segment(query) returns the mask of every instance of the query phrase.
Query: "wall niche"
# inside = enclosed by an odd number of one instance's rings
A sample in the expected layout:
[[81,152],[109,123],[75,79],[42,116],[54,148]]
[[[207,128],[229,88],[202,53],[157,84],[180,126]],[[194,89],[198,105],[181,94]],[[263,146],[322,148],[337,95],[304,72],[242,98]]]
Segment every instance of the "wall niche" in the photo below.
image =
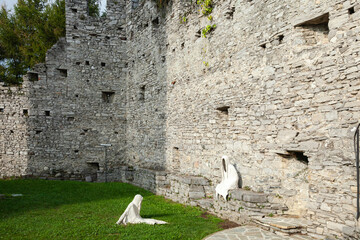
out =
[[319,43],[328,43],[329,25],[329,12],[324,14],[316,17],[301,23],[295,25],[296,30],[301,32],[304,39],[306,45],[315,45]]

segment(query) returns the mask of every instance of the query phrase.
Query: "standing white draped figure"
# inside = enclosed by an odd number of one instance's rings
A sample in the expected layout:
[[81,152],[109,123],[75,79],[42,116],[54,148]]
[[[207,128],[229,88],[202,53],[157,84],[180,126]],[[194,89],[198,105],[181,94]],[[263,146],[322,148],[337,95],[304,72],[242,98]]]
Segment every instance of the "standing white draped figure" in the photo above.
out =
[[221,171],[222,175],[222,179],[220,183],[216,187],[216,198],[218,199],[220,194],[227,202],[227,196],[230,189],[237,189],[238,187],[239,177],[234,165],[230,164],[229,160],[227,156],[223,156],[222,158]]
[[145,223],[148,224],[152,225],[157,224],[166,224],[168,223],[160,220],[150,219],[145,219],[140,216],[141,205],[143,198],[141,195],[137,194],[134,198],[132,202],[128,205],[125,211],[116,223],[116,224],[121,225],[119,224],[127,225],[128,223],[133,224]]

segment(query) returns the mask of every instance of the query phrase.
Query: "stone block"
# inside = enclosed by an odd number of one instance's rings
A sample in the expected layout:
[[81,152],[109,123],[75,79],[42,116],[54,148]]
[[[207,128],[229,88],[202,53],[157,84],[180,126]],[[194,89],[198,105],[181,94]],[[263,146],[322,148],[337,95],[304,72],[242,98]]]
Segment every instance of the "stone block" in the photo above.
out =
[[260,193],[256,193],[248,191],[247,193],[244,193],[243,197],[243,201],[253,203],[266,203],[267,201],[267,195],[265,194]]
[[205,197],[205,193],[203,192],[189,192],[189,198],[192,199],[200,199]]
[[191,177],[191,184],[197,185],[208,186],[209,184],[209,180],[205,179],[207,178],[199,177]]
[[92,182],[92,177],[90,176],[86,176],[85,179],[86,182]]
[[244,192],[245,194],[247,191],[240,189],[233,189],[235,190],[230,190],[229,193],[231,197],[231,199],[242,201],[243,199]]

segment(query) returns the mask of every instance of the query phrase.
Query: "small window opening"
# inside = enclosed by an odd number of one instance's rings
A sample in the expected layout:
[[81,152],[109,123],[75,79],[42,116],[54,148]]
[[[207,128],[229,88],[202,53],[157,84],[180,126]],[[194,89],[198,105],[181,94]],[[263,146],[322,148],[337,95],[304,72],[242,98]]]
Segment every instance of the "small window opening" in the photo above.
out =
[[80,62],[76,62],[76,65],[80,65],[82,63]]
[[156,27],[160,26],[159,25],[159,18],[158,17],[152,20],[152,24]]
[[78,29],[76,25],[73,26],[75,30]]
[[89,167],[95,170],[99,170],[99,163],[97,162],[89,162],[87,163]]
[[352,7],[348,9],[348,13],[351,15],[355,13],[355,11],[354,7]]
[[105,39],[108,40],[111,38],[108,36],[106,36]]
[[284,35],[279,35],[277,38],[279,42],[279,44],[282,44],[284,37]]
[[113,133],[116,135],[119,133],[116,131]]
[[74,153],[78,153],[80,151],[78,150],[74,150]]
[[23,114],[24,116],[28,116],[28,109],[23,109]]
[[32,81],[38,81],[39,80],[39,76],[38,73],[30,72],[29,71],[28,76],[29,80]]
[[0,112],[3,113],[4,112],[4,108],[0,108]]
[[290,155],[297,160],[306,164],[310,163],[309,162],[308,158],[305,154],[304,156],[304,152],[302,151],[286,151],[290,153],[288,154],[292,154]]
[[89,65],[89,61],[85,61],[85,65]]
[[50,116],[50,111],[45,111],[45,116]]
[[235,7],[229,7],[225,13],[226,18],[229,19],[233,19],[233,16],[235,11]]
[[67,77],[67,69],[58,69],[58,70],[60,74],[60,76],[65,77]]
[[67,117],[67,121],[74,121],[76,119],[73,117]]
[[200,38],[201,36],[201,29],[200,29],[195,33],[195,37]]
[[143,102],[145,101],[145,92],[146,86],[144,85],[140,87],[139,100]]
[[104,91],[103,90],[102,95],[103,102],[108,103],[113,103],[114,99],[115,92],[111,91]]
[[262,44],[259,46],[264,49],[266,49],[266,43]]
[[320,42],[328,42],[329,26],[329,13],[327,13],[307,21],[294,26],[297,28],[302,32],[304,40],[307,45],[314,45]]
[[10,130],[11,135],[13,133],[15,132],[12,130]]
[[35,132],[37,135],[43,132],[41,131],[43,130],[36,130]]
[[125,37],[120,37],[120,40],[126,41],[128,39]]
[[101,66],[104,67],[106,66],[106,63],[105,62],[101,62]]
[[78,36],[74,36],[71,38],[76,39],[81,38]]
[[75,8],[71,8],[71,9],[73,13],[77,13],[77,9]]
[[309,161],[307,156],[305,154],[304,156],[304,151],[296,150],[286,150],[287,153],[276,153],[279,155],[285,158],[292,159],[296,159],[296,160],[305,164],[308,165]]
[[228,106],[223,106],[215,109],[226,115],[228,115],[229,111],[228,111],[230,107]]
[[121,27],[116,28],[120,31],[121,31],[125,30]]
[[77,98],[80,96],[77,94],[74,96]]

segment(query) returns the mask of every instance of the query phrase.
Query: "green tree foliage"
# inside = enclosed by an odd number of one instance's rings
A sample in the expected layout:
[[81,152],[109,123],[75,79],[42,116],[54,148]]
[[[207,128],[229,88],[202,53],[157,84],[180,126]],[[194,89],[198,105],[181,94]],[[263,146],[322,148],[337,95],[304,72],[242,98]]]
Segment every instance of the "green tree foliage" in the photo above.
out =
[[88,8],[89,16],[95,17],[99,17],[100,15],[99,0],[88,0]]
[[65,0],[56,0],[51,4],[46,4],[48,0],[19,0],[14,7],[14,13],[12,14],[3,6],[0,12],[0,80],[9,84],[21,84],[22,76],[30,68],[36,64],[45,61],[46,51],[57,42],[60,37],[65,36]]

